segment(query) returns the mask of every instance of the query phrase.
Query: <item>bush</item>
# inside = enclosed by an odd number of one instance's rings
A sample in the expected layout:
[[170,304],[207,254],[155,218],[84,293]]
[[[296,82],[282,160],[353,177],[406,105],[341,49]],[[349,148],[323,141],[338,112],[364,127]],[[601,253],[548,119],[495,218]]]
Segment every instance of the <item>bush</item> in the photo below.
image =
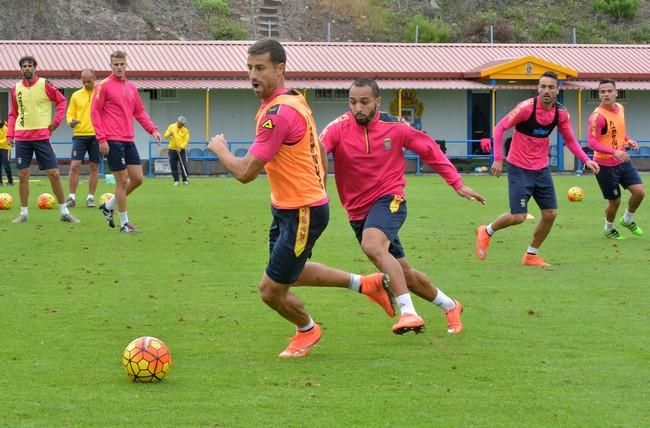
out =
[[449,41],[451,37],[451,27],[439,18],[436,18],[432,20],[418,13],[406,24],[404,35],[407,42],[415,42],[416,28],[418,29],[418,42],[427,43],[436,43]]
[[617,22],[621,21],[622,18],[629,19],[634,18],[639,7],[639,0],[592,0],[592,5],[597,12],[610,15],[615,17]]

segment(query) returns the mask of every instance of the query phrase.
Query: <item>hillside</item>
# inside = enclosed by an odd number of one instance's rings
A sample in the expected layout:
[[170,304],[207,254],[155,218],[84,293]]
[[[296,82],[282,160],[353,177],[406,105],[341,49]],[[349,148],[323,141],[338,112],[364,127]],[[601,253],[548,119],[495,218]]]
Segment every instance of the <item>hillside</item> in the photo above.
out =
[[[650,43],[650,5],[644,0],[547,0],[532,2],[524,0],[280,0],[105,0],[34,0],[27,2],[0,0],[0,38],[36,40],[79,39],[139,40],[148,39],[171,40],[256,39],[269,34],[282,40],[305,41],[358,41],[395,42],[414,41],[415,25],[418,23],[419,41],[462,42],[489,42],[491,27],[493,42],[571,43],[575,34],[577,43]],[[631,17],[617,17],[615,13],[597,12],[593,5],[597,1],[602,3],[639,4]]]

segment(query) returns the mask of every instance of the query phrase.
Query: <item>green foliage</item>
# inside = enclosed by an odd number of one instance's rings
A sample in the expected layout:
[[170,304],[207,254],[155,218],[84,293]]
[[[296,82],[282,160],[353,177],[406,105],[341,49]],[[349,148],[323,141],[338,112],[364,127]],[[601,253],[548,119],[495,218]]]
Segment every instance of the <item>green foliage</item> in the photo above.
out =
[[557,42],[561,37],[562,28],[561,24],[555,21],[551,20],[544,21],[546,22],[541,22],[538,27],[534,31],[534,36],[537,41],[546,43],[551,42]]
[[629,34],[632,41],[636,43],[650,43],[650,25],[646,24],[641,27],[635,28],[631,30]]
[[639,0],[592,0],[592,4],[595,10],[601,13],[610,15],[616,18],[617,22],[624,18],[626,19],[630,19],[634,18],[639,7]]
[[245,40],[250,38],[249,34],[241,23],[225,18],[211,19],[211,31],[212,37],[216,40]]
[[230,19],[230,8],[228,0],[194,0],[195,7],[201,13],[208,24],[209,24],[212,37],[217,40],[244,40],[249,38],[249,34],[240,22]]
[[415,42],[416,27],[418,31],[418,42],[425,43],[432,43],[447,42],[451,37],[451,27],[445,23],[442,19],[438,18],[430,19],[418,13],[407,23],[404,33],[405,41],[410,42]]
[[230,13],[230,9],[229,5],[228,0],[194,0],[195,6],[200,13],[208,15],[213,15],[228,16]]

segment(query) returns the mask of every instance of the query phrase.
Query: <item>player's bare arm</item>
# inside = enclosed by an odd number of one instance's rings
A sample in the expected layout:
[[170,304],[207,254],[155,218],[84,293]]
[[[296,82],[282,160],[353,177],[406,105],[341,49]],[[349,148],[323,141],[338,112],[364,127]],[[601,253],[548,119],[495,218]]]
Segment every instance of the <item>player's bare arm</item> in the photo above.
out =
[[224,134],[218,134],[211,138],[208,144],[208,149],[217,156],[226,169],[230,171],[237,180],[243,183],[247,183],[252,181],[257,177],[264,167],[264,162],[253,156],[249,153],[243,158],[236,157],[229,151]]

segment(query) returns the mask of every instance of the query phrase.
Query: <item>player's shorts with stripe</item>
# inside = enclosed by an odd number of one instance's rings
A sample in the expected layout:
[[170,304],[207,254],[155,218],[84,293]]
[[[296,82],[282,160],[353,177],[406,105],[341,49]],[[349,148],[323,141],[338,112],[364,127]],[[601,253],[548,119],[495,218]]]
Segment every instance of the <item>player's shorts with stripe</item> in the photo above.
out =
[[17,169],[22,169],[29,168],[33,157],[35,154],[40,170],[45,170],[58,168],[58,163],[55,151],[49,140],[37,140],[33,141],[15,141],[15,154]]
[[528,202],[531,197],[535,200],[540,209],[558,209],[557,200],[553,180],[550,171],[548,167],[538,170],[528,170],[509,164],[508,169],[509,196],[510,208],[512,214],[522,214],[528,212]]
[[307,261],[310,257],[315,243],[327,226],[329,219],[329,203],[314,207],[307,207],[296,209],[279,209],[272,207],[273,220],[269,232],[269,244],[270,256],[266,271],[267,275],[276,282],[289,285],[295,283],[302,272]]
[[399,239],[398,234],[407,217],[407,209],[406,200],[399,196],[391,195],[386,195],[377,200],[363,220],[354,220],[349,222],[355,233],[358,243],[362,242],[363,231],[368,228],[375,228],[381,230],[387,237],[390,242],[389,251],[397,260],[406,256],[402,245]]
[[626,189],[631,185],[642,184],[641,178],[637,170],[631,162],[624,162],[615,166],[606,166],[600,165],[600,170],[598,174],[596,174],[596,178],[604,198],[608,200],[615,200],[621,198],[621,191],[620,186]]

